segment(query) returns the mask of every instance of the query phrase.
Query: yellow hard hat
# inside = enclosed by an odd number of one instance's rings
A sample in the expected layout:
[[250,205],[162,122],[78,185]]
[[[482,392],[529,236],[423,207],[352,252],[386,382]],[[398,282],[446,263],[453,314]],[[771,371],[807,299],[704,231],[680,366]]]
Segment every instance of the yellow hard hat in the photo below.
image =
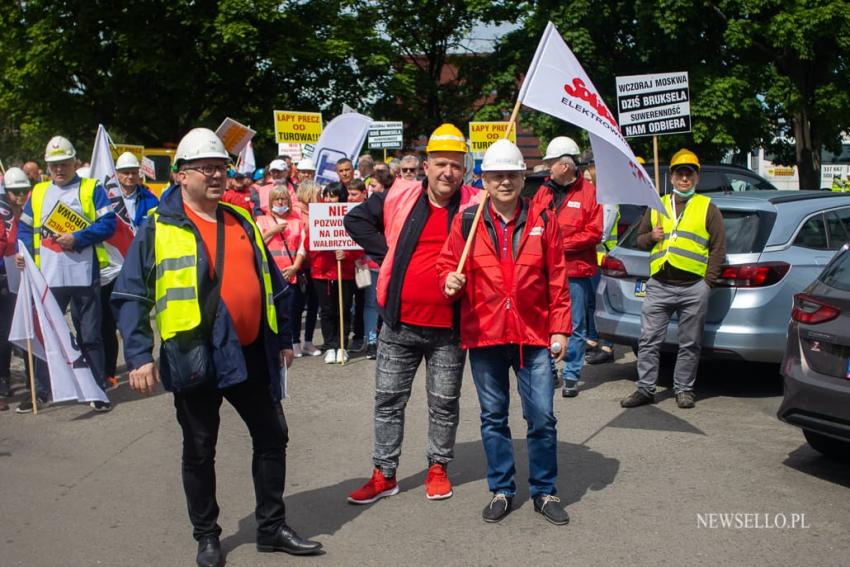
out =
[[684,148],[676,152],[673,156],[670,163],[670,172],[676,167],[685,165],[690,166],[698,172],[700,169],[700,163],[696,153]]
[[646,162],[645,162],[644,158],[640,157],[641,156],[636,156],[636,162],[642,165],[645,165]]
[[455,126],[445,122],[433,131],[426,147],[426,152],[428,153],[441,151],[467,153],[467,147],[465,138],[460,130]]

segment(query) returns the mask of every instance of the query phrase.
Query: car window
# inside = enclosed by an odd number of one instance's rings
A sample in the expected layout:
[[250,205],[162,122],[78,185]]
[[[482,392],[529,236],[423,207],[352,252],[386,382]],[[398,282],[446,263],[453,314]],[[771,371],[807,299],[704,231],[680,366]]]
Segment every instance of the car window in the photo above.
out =
[[696,190],[699,192],[731,192],[732,188],[727,182],[726,178],[722,173],[717,171],[703,170],[700,176],[700,180]]
[[775,189],[773,186],[763,180],[734,172],[727,172],[726,176],[729,184],[734,192],[760,190],[771,190]]
[[835,250],[839,249],[849,238],[844,225],[841,220],[835,212],[828,212],[826,215],[826,220],[829,239],[829,248]]
[[844,228],[846,233],[850,236],[850,207],[846,207],[833,211],[836,216],[840,219],[840,221]]
[[[763,250],[766,239],[773,224],[772,220],[774,217],[768,213],[737,210],[721,210],[726,238],[726,254],[737,254],[759,252]],[[637,231],[638,219],[625,235],[618,246],[631,249],[637,249]]]
[[850,252],[846,249],[835,257],[835,258],[824,270],[819,278],[824,284],[834,288],[846,291],[850,291]]
[[828,249],[827,233],[822,214],[817,214],[804,222],[797,235],[793,244],[801,247],[813,249]]

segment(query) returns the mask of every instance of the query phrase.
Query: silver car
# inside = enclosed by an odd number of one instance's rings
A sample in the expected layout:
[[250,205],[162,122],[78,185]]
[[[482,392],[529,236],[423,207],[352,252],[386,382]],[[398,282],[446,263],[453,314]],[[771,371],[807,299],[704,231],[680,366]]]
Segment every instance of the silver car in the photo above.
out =
[[[850,195],[819,191],[751,191],[710,197],[722,213],[726,235],[727,258],[716,286],[711,293],[704,335],[702,358],[721,358],[776,363],[782,360],[794,294],[801,291],[814,280],[840,247],[850,238]],[[596,297],[596,324],[600,335],[617,343],[637,347],[640,331],[640,316],[646,282],[649,277],[649,252],[636,248],[637,222],[623,237],[620,243],[603,260],[603,273]],[[668,327],[662,350],[676,352],[678,343],[675,317]]]

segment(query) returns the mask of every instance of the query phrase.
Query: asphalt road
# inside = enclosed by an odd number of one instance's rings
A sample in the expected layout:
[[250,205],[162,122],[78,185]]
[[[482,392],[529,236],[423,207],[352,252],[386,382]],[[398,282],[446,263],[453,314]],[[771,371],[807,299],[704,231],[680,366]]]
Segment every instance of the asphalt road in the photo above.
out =
[[[344,497],[371,474],[373,362],[357,357],[343,367],[324,365],[321,358],[297,359],[291,373],[290,399],[284,403],[291,436],[288,452],[287,501],[289,523],[305,536],[322,540],[327,552],[320,557],[302,558],[255,552],[249,436],[231,406],[224,404],[217,463],[223,544],[231,567],[286,565],[344,566],[429,565],[799,565],[842,566],[850,563],[850,465],[830,462],[805,445],[801,432],[776,420],[782,385],[775,368],[735,364],[702,366],[697,383],[697,408],[678,410],[670,392],[661,393],[657,405],[623,411],[617,402],[633,390],[634,355],[619,350],[617,363],[585,369],[580,397],[555,400],[559,434],[560,493],[573,519],[568,526],[549,526],[528,501],[525,427],[515,394],[511,422],[515,437],[519,492],[513,513],[498,525],[484,524],[479,515],[488,500],[476,396],[467,366],[455,460],[448,469],[456,494],[446,501],[429,502],[424,495],[426,424],[423,369],[417,379],[408,412],[398,495],[363,508],[347,504]],[[180,436],[169,394],[162,392],[145,400],[128,391],[125,376],[110,414],[93,414],[83,405],[52,406],[37,416],[0,412],[0,566],[193,566],[195,550],[180,481]],[[794,529],[769,527],[782,522],[798,522]]]

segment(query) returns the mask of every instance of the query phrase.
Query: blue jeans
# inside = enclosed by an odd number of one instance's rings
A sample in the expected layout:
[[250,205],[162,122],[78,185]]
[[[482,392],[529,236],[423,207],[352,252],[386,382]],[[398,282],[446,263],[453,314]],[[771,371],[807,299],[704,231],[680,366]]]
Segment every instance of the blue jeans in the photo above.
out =
[[601,270],[597,270],[595,275],[591,279],[592,291],[588,302],[587,323],[587,339],[590,340],[599,342],[600,346],[604,346],[613,347],[613,342],[604,339],[600,340],[598,332],[595,323],[596,296],[596,292],[600,283],[602,274]]
[[540,347],[523,347],[521,368],[518,345],[501,345],[491,347],[475,348],[469,351],[472,373],[481,409],[481,436],[487,460],[487,478],[490,491],[513,496],[516,492],[514,459],[511,433],[508,421],[510,394],[509,368],[514,368],[524,416],[528,426],[527,439],[529,462],[529,482],[531,497],[556,493],[557,463],[557,445],[556,418],[553,411],[552,376],[548,349]]
[[370,270],[372,279],[369,287],[364,290],[365,294],[364,311],[364,326],[368,344],[375,344],[377,340],[378,308],[376,298],[378,274],[378,270]]
[[569,389],[575,388],[580,377],[581,370],[584,363],[587,335],[587,324],[588,302],[593,293],[591,278],[569,278],[571,309],[571,315],[573,327],[569,340],[566,360],[563,371],[564,388]]

